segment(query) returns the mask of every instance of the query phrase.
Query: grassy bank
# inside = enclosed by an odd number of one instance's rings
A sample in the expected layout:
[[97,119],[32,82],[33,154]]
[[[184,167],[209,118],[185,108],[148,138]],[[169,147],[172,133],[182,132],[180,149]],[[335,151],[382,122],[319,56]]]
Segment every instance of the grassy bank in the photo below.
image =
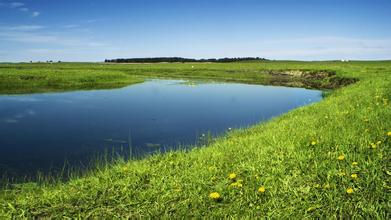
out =
[[[153,156],[139,161],[119,162],[115,165],[100,169],[82,178],[75,178],[66,183],[50,184],[37,184],[33,183],[11,186],[7,189],[0,191],[0,217],[71,217],[82,218],[98,216],[102,217],[160,217],[164,216],[213,217],[271,217],[275,218],[346,217],[386,218],[390,209],[390,178],[391,110],[389,102],[391,98],[391,62],[268,62],[262,63],[204,64],[193,68],[190,64],[170,64],[142,65],[138,68],[147,68],[142,75],[169,77],[177,77],[196,68],[200,68],[190,77],[228,78],[234,80],[251,80],[259,71],[289,69],[328,70],[336,72],[339,77],[359,78],[358,82],[332,92],[321,102],[294,110],[282,116],[246,129],[233,131],[208,146],[194,149],[189,152],[175,152]],[[127,72],[132,76],[139,76],[130,69],[136,68],[130,65],[114,65],[109,68],[117,68]],[[89,64],[92,72],[97,64]]]
[[[334,76],[321,76],[316,74],[318,70],[334,72],[326,68],[327,69],[313,69],[308,64],[304,65],[301,63],[258,61],[260,62],[218,63],[169,63],[147,64],[116,64],[94,63],[35,63],[13,64],[0,64],[0,94],[13,94],[46,92],[88,89],[117,88],[144,81],[149,78],[178,78],[212,80],[250,83],[257,84],[266,84],[316,88],[331,88],[338,87],[340,82],[339,77]],[[298,75],[298,71],[305,74]],[[320,65],[313,65],[317,68]]]
[[49,92],[75,90],[109,88],[116,88],[143,81],[144,80],[118,71],[112,71],[104,69],[97,69],[81,68],[88,66],[85,64],[65,64],[58,63],[54,64],[0,64],[0,93],[5,94],[35,93],[42,92]]

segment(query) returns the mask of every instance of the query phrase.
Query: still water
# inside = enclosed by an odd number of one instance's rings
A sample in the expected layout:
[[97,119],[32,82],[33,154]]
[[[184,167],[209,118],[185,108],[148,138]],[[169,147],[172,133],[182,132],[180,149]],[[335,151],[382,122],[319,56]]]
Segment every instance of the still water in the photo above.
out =
[[266,120],[300,106],[319,101],[322,97],[321,91],[298,88],[292,88],[231,83],[194,83],[178,80],[151,80],[140,84],[133,85],[120,89],[22,95],[0,95],[0,175],[15,176],[27,175],[32,176],[39,171],[55,170],[64,166],[64,161],[73,166],[82,166],[93,157],[107,151],[128,152],[130,148],[133,156],[141,156],[153,152],[171,149],[199,143],[206,134],[219,135],[231,128],[244,127]]

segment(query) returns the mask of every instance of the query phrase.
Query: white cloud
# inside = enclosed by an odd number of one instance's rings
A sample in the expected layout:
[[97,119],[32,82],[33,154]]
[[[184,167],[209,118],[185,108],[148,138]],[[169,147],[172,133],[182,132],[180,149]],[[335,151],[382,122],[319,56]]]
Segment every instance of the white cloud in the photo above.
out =
[[60,27],[67,29],[78,28],[80,27],[80,25],[74,24],[68,24],[70,25],[64,25]]
[[[3,6],[18,10],[26,13],[30,11],[30,8],[26,7],[25,4],[25,3],[20,2],[16,2],[4,3],[0,2],[0,6]],[[40,12],[36,11],[32,11],[30,15],[30,16],[34,18],[34,17],[38,17],[40,14]]]
[[40,12],[35,11],[33,12],[32,12],[31,16],[34,17],[36,17],[40,15]]
[[278,59],[303,59],[307,60],[326,59],[338,59],[342,58],[353,59],[362,59],[366,57],[384,58],[391,57],[391,38],[377,39],[356,38],[340,37],[319,37],[317,38],[298,38],[294,39],[268,40],[262,41],[257,43],[257,47],[262,56]]
[[75,37],[69,36],[69,30],[65,32],[56,32],[50,31],[50,29],[44,26],[38,25],[19,25],[21,26],[5,27],[0,27],[0,43],[5,42],[15,42],[28,44],[31,46],[39,44],[44,45],[58,46],[92,48],[96,48],[107,47],[107,45],[99,42],[95,42],[92,40],[85,37]]
[[22,31],[24,32],[29,31],[33,31],[40,30],[45,28],[45,26],[35,25],[19,25],[21,26],[4,27],[0,27],[0,30],[7,31]]
[[8,5],[12,8],[18,8],[24,6],[25,4],[21,2],[12,2]]

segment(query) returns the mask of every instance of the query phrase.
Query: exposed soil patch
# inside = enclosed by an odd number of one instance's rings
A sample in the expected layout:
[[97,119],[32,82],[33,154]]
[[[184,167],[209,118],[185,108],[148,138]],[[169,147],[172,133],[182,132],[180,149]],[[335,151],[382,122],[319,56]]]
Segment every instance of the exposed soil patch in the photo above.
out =
[[273,85],[278,85],[294,87],[300,87],[322,89],[331,89],[338,88],[354,83],[358,81],[358,79],[352,78],[345,78],[337,76],[334,71],[323,70],[319,71],[311,70],[271,70],[264,73],[271,75],[267,82]]

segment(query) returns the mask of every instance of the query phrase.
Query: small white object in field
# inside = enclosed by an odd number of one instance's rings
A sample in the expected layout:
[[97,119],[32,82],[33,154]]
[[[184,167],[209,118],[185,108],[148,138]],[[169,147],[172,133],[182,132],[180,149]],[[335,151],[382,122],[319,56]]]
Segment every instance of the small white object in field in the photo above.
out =
[[191,66],[191,68],[194,68],[194,66]]

